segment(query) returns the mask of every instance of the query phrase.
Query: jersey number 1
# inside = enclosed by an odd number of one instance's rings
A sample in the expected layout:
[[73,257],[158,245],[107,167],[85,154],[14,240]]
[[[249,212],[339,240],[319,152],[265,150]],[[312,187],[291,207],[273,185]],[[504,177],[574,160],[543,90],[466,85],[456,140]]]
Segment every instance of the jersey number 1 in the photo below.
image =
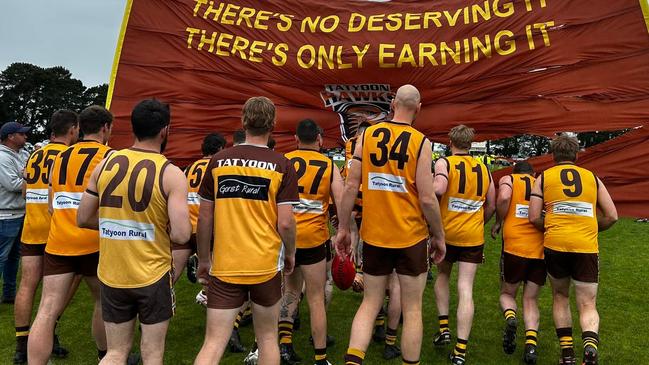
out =
[[[460,161],[455,167],[460,173],[459,178],[458,194],[465,194],[466,188],[466,178],[467,180],[466,171],[466,166],[464,161]],[[483,173],[482,169],[480,165],[476,165],[470,170],[476,173],[477,179],[477,196],[482,196],[483,192]]]

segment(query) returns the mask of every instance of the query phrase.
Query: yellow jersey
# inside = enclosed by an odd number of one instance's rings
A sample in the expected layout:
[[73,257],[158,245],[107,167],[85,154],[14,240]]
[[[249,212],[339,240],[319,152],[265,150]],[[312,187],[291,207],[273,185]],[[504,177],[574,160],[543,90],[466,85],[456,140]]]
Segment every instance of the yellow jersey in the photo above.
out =
[[98,271],[98,278],[106,285],[117,288],[139,288],[155,283],[172,269],[171,244],[167,228],[169,223],[167,197],[163,190],[162,178],[169,161],[162,155],[155,152],[130,148],[113,153],[105,162],[97,183],[97,192],[99,196],[99,231],[100,255]]
[[282,155],[263,146],[243,144],[217,152],[209,163],[198,194],[203,199],[214,202],[214,236],[212,262],[210,274],[225,282],[236,284],[257,284],[270,280],[283,268],[284,248],[277,228],[278,220],[278,205],[284,204],[297,205],[299,201],[296,172],[289,160]]
[[198,192],[208,164],[210,160],[209,158],[203,158],[196,161],[184,171],[187,178],[188,188],[188,194],[187,201],[189,209],[190,220],[192,225],[192,233],[196,233],[198,216],[200,204],[200,200]]
[[26,201],[24,226],[21,238],[21,242],[25,244],[46,244],[49,232],[51,216],[48,210],[49,195],[48,191],[50,171],[56,157],[59,153],[68,148],[65,144],[57,142],[51,142],[42,148],[32,153],[26,165],[24,175],[26,186],[26,192],[25,199]]
[[446,157],[448,177],[448,184],[446,192],[442,197],[440,204],[440,209],[446,237],[446,243],[454,246],[473,247],[484,244],[484,217],[483,208],[491,180],[491,176],[486,166],[467,154]]
[[425,141],[425,136],[410,125],[392,122],[381,122],[366,129],[363,136],[362,156],[363,216],[360,233],[363,240],[371,245],[386,248],[404,248],[413,246],[428,237],[428,228],[419,201],[416,180],[417,162]]
[[328,225],[329,221],[328,215],[334,164],[330,159],[318,151],[312,150],[300,149],[284,155],[292,162],[298,177],[299,204],[292,207],[295,215],[297,229],[296,238],[296,247],[302,249],[314,248],[324,243],[330,238]]
[[555,251],[581,253],[598,253],[598,227],[596,211],[598,186],[598,181],[593,172],[570,163],[556,165],[542,173],[542,187],[545,212],[545,223],[544,246]]
[[543,259],[543,234],[530,223],[528,217],[528,213],[531,190],[535,182],[535,178],[531,175],[527,174],[513,174],[509,176],[510,180],[507,185],[511,184],[512,194],[508,211],[503,224],[503,231],[504,251],[513,255],[533,259]]
[[80,141],[59,154],[55,160],[50,176],[50,183],[53,196],[52,204],[53,210],[52,219],[45,251],[51,254],[65,256],[79,256],[94,253],[99,250],[99,237],[97,231],[89,229],[85,229],[77,227],[77,210],[82,196],[87,186],[88,180],[97,164],[111,151],[110,147],[95,141]]

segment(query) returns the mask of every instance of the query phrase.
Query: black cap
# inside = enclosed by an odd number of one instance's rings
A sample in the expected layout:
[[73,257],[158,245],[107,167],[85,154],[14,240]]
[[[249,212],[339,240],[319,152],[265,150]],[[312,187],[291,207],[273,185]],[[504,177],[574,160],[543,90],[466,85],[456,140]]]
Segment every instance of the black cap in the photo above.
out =
[[0,137],[3,139],[7,137],[9,135],[15,133],[26,133],[30,131],[31,127],[27,127],[19,123],[15,122],[8,122],[3,125],[0,129]]

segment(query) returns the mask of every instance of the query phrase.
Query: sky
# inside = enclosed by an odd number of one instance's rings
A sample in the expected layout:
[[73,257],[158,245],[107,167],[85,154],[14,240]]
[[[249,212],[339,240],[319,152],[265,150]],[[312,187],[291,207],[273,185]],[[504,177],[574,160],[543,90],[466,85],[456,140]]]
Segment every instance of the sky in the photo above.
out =
[[25,62],[44,67],[62,66],[70,70],[74,78],[80,79],[88,87],[109,82],[117,39],[119,34],[126,0],[0,0],[0,72],[13,62]]

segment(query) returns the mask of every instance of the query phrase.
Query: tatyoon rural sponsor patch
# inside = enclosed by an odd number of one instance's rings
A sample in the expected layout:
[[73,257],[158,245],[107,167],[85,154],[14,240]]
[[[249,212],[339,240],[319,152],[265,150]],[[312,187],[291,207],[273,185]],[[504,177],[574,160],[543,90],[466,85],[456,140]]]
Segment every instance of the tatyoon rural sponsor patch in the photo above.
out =
[[76,209],[79,207],[80,203],[83,193],[61,192],[56,192],[53,197],[53,201],[52,203],[53,209]]
[[99,233],[101,238],[119,240],[132,240],[155,241],[155,228],[153,224],[139,222],[127,220],[108,219],[104,218],[99,220]]
[[593,217],[593,205],[587,202],[573,201],[566,201],[562,202],[558,202],[553,205],[552,211],[554,214],[567,215],[572,215],[588,217]]
[[475,213],[479,211],[483,204],[483,201],[479,200],[462,199],[454,197],[450,197],[448,203],[448,210],[453,212],[466,213]]
[[48,202],[48,189],[28,189],[27,188],[25,197],[26,203],[31,204],[47,204]]
[[406,182],[404,177],[389,174],[379,173],[368,173],[369,190],[379,190],[395,192],[406,193],[407,189],[405,185]]
[[529,207],[528,205],[520,204],[516,204],[516,209],[515,214],[516,218],[521,218],[526,219],[529,217],[528,213]]

